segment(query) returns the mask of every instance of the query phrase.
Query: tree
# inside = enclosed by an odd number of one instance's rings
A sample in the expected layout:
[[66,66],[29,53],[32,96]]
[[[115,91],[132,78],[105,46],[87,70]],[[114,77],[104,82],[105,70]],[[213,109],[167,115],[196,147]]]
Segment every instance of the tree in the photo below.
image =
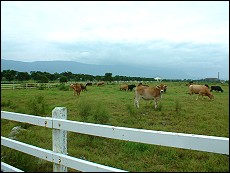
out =
[[104,80],[107,81],[111,82],[112,80],[112,73],[105,73],[105,75]]
[[16,78],[17,80],[21,81],[30,80],[31,77],[30,76],[27,72],[18,72]]
[[8,70],[10,69],[6,70],[3,70],[1,74],[1,77],[5,77],[6,80],[11,81],[15,79],[17,74],[17,71],[13,70]]
[[68,82],[68,78],[66,76],[62,76],[59,78],[59,82],[62,83]]
[[40,83],[48,83],[49,81],[47,77],[43,74],[38,74],[37,77],[37,82]]
[[74,74],[71,72],[62,72],[61,74],[62,76],[66,76],[69,81],[70,81],[70,80],[75,78]]

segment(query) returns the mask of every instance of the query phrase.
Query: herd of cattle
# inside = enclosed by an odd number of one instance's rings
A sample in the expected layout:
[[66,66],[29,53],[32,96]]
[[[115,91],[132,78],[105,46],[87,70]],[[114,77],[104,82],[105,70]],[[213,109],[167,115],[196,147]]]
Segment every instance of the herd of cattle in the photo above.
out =
[[[141,98],[145,100],[154,100],[154,106],[156,110],[157,108],[157,104],[160,99],[161,101],[162,95],[162,93],[165,93],[168,85],[162,84],[155,86],[150,86],[139,83],[137,86],[133,84],[129,85],[128,84],[124,84],[120,85],[120,90],[131,91],[134,89],[135,90],[134,107],[135,105],[138,109],[139,107],[139,102]],[[200,85],[194,84],[191,82],[188,84],[185,85],[188,86],[190,95],[197,94],[197,96],[196,100],[200,97],[198,96],[202,96],[202,100],[204,95],[205,96],[209,97],[209,99],[213,99],[214,97],[212,93],[211,93],[214,89],[214,91],[223,92],[222,88],[219,86],[211,86],[211,89],[208,88],[210,87],[206,84],[204,85]],[[93,84],[91,83],[86,83],[85,85],[76,83],[74,84],[70,84],[70,86],[74,91],[74,96],[75,96],[77,92],[77,95],[80,95],[80,92],[83,91],[87,91],[86,87],[88,86],[92,86]],[[94,83],[98,86],[102,86],[106,84],[103,82],[97,82],[99,83]]]

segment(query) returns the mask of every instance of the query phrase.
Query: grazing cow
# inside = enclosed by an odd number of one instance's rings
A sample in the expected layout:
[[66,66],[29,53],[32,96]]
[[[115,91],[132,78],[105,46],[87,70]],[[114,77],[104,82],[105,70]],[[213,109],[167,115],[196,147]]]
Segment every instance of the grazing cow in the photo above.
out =
[[128,85],[126,84],[122,84],[124,85],[120,85],[120,90],[124,90],[127,91],[128,89]]
[[207,86],[203,85],[190,85],[189,87],[189,91],[190,95],[197,94],[198,94],[196,100],[198,100],[198,98],[201,94],[203,100],[203,96],[207,96],[211,99],[215,98],[214,97],[209,90]]
[[86,86],[92,86],[92,82],[88,82],[87,84],[86,82]]
[[[186,84],[186,86],[195,85],[193,82],[189,82],[189,84]],[[203,85],[209,88],[209,85],[207,84],[205,84]]]
[[77,83],[75,84],[70,84],[70,86],[73,90],[74,88],[74,97],[76,94],[77,92],[77,95],[80,95],[80,93],[82,89],[81,90],[81,85]]
[[80,84],[82,91],[87,91],[86,86],[85,84],[85,86],[82,84]]
[[105,84],[104,82],[99,82],[98,81],[97,86],[101,86]]
[[210,92],[212,92],[212,90],[218,91],[219,93],[219,91],[223,92],[222,88],[219,86],[211,86],[211,88]]
[[157,109],[157,103],[162,97],[162,93],[164,90],[164,88],[160,88],[160,86],[153,87],[149,87],[141,85],[139,85],[135,88],[135,92],[134,105],[135,106],[138,108],[139,108],[139,101],[142,97],[145,100],[154,100],[155,109]]
[[136,85],[132,84],[133,85],[128,85],[128,90],[132,91],[134,87],[135,89]]

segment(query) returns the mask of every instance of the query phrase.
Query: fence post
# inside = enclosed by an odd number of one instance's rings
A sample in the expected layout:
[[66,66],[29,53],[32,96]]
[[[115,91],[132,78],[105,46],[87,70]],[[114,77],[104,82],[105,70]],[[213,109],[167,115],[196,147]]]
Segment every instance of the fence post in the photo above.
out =
[[[53,130],[52,134],[53,138],[52,140],[53,142],[53,151],[56,152],[64,154],[67,154],[67,132],[66,130],[54,129]],[[52,112],[52,118],[61,119],[67,119],[67,109],[64,107],[55,107]],[[67,168],[66,166],[55,163],[53,163],[53,172],[67,172]]]

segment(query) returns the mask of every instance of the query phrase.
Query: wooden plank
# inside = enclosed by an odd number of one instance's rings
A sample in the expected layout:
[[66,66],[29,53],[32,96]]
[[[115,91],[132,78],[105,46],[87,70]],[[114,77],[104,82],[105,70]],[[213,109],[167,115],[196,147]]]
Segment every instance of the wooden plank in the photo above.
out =
[[[67,154],[67,131],[62,129],[56,129],[54,128],[52,132],[53,144],[53,151],[56,152],[63,154]],[[62,107],[55,107],[52,112],[52,118],[65,119],[67,119],[67,109]],[[67,169],[67,167],[61,164],[54,163],[53,166],[53,171],[56,172],[68,172]]]
[[84,172],[129,172],[124,170],[123,170],[107,166],[95,163],[80,159],[76,158],[70,156],[57,153],[54,156],[54,161],[57,162],[59,161],[59,163],[77,170]]
[[52,151],[41,148],[24,143],[11,139],[4,137],[1,136],[1,145],[17,150],[39,158],[52,162],[53,160],[53,153]]
[[172,147],[187,149],[202,151],[209,152],[224,154],[229,154],[229,138],[222,137],[208,136],[203,135],[189,134],[169,132],[149,130],[120,127],[105,125],[96,124],[79,122],[66,120],[53,119],[53,128],[62,129],[69,131],[85,134],[103,137],[116,139],[136,142],[150,144]]
[[25,172],[21,170],[10,165],[3,162],[1,162],[1,172]]
[[58,153],[48,150],[34,146],[27,144],[14,140],[5,137],[1,137],[1,145],[17,150],[42,159],[69,167],[80,171],[95,172],[128,172],[123,170],[103,165],[91,162],[84,160],[78,159],[74,157],[65,155],[65,154]]
[[26,123],[36,125],[45,127],[52,128],[52,118],[50,117],[43,117],[31,115],[19,113],[10,112],[6,111],[1,111],[1,118],[14,121]]

